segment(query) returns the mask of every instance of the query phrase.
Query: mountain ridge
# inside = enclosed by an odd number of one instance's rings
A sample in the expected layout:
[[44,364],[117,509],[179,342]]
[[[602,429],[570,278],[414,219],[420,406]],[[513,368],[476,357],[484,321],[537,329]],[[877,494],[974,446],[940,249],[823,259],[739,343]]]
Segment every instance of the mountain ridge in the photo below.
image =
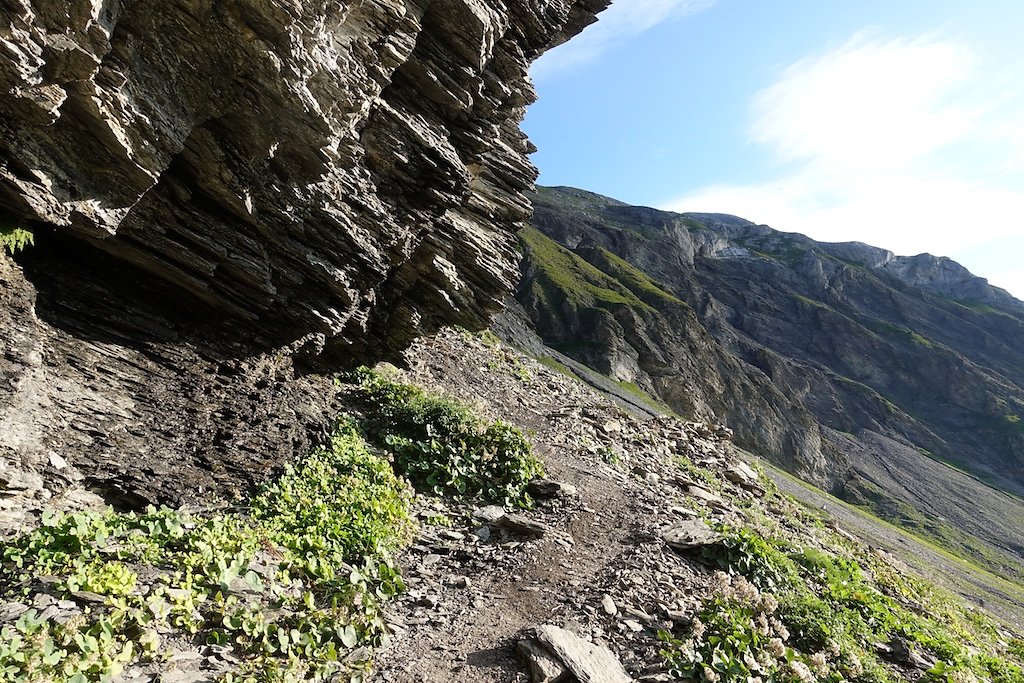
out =
[[[717,415],[736,431],[736,441],[822,487],[971,554],[984,554],[968,537],[977,535],[1002,555],[993,564],[1014,567],[1021,556],[1024,540],[1012,525],[1024,521],[1022,465],[1024,461],[1024,356],[1012,340],[1024,336],[1024,304],[948,259],[924,255],[900,257],[882,249],[854,243],[826,244],[725,214],[681,214],[636,207],[576,189],[540,188],[535,198],[534,231],[521,233],[524,276],[516,296],[546,344],[621,382],[633,382],[684,415]],[[641,276],[687,307],[630,305],[626,300],[570,297],[557,286],[567,259],[583,261],[601,274],[588,280],[593,287],[602,276],[642,300]],[[995,509],[964,514],[957,506],[957,492],[989,497]],[[920,482],[897,481],[889,469],[903,467],[920,475]],[[546,238],[564,250],[555,261]],[[609,254],[640,273],[627,273]],[[932,495],[935,486],[954,494]],[[989,485],[1009,495],[997,498]]]
[[610,206],[617,206],[672,215],[682,218],[688,217],[706,220],[724,226],[739,226],[769,230],[778,234],[810,240],[817,246],[828,251],[837,257],[859,263],[870,268],[884,268],[895,263],[888,271],[908,284],[919,286],[930,284],[929,280],[911,277],[929,267],[940,268],[951,277],[942,279],[952,284],[976,283],[989,289],[989,294],[1008,304],[1012,301],[1024,313],[1024,302],[1005,289],[992,284],[985,277],[977,275],[951,257],[922,252],[915,255],[900,255],[890,250],[855,240],[836,242],[819,241],[797,232],[783,231],[733,214],[717,212],[680,212],[646,206],[635,206],[601,194],[569,186],[548,186],[539,189],[590,196],[598,202],[605,202]]

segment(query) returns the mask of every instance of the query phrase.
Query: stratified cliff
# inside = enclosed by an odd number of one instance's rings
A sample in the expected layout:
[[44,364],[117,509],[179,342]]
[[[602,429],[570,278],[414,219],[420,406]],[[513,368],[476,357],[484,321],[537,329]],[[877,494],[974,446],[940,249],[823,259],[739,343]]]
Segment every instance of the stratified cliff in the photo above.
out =
[[512,233],[530,211],[524,192],[536,177],[518,123],[534,94],[526,76],[529,63],[543,51],[583,29],[608,0],[314,0],[304,3],[282,0],[4,0],[0,5],[0,225],[32,228],[37,246],[0,268],[5,304],[0,316],[0,484],[9,522],[55,493],[80,487],[132,504],[186,498],[202,486],[241,485],[307,442],[310,428],[325,422],[329,392],[316,378],[300,378],[293,361],[300,357],[303,370],[388,355],[441,324],[484,325],[513,280]]

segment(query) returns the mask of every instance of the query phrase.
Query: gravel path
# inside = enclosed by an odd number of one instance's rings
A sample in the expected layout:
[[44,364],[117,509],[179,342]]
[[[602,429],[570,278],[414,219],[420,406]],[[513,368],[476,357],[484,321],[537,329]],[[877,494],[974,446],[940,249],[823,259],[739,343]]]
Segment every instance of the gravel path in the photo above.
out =
[[[443,501],[431,500],[421,518],[449,517],[454,522],[448,529],[425,525],[421,537],[402,560],[411,589],[389,609],[389,618],[396,626],[396,641],[376,655],[377,670],[372,680],[390,683],[452,682],[457,683],[510,683],[530,680],[516,647],[525,630],[545,624],[562,627],[612,651],[637,681],[669,681],[658,653],[657,628],[672,627],[671,614],[686,621],[705,593],[711,570],[674,553],[661,538],[663,529],[697,514],[685,508],[686,496],[671,458],[680,451],[706,460],[709,468],[735,461],[731,445],[708,426],[686,425],[676,420],[635,418],[583,385],[514,353],[448,332],[433,340],[419,342],[410,353],[406,377],[425,387],[475,403],[480,413],[527,429],[550,478],[571,484],[572,493],[543,501],[523,516],[545,527],[542,538],[531,538],[486,521],[487,511],[445,506]],[[711,516],[734,524],[740,520],[725,503]],[[720,485],[737,496],[754,495],[723,479]]]

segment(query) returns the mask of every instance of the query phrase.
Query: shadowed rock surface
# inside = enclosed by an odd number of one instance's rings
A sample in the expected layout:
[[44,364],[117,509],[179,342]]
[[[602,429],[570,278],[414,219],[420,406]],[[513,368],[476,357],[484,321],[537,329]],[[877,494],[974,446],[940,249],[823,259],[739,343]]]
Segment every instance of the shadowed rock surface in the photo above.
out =
[[[315,379],[293,385],[311,401],[275,396],[280,382],[296,375],[292,360],[300,356],[305,370],[393,355],[420,334],[454,323],[480,328],[498,306],[515,275],[511,235],[530,210],[524,192],[536,177],[526,155],[532,148],[517,126],[534,95],[526,69],[543,50],[583,29],[608,0],[308,2],[12,1],[0,4],[0,225],[32,228],[37,245],[21,258],[24,270],[5,262],[0,451],[10,510],[35,504],[64,484],[49,463],[53,453],[87,481],[108,476],[104,462],[133,480],[144,470],[131,459],[155,457],[172,470],[214,452],[216,461],[244,452],[232,425],[248,425],[256,411],[280,427],[282,438],[263,440],[253,461],[238,461],[247,478],[267,459],[278,461],[304,442],[307,422],[323,424],[328,402]],[[137,503],[181,498],[154,484],[140,488]],[[309,419],[290,414],[296,403],[305,411]]]
[[[518,298],[547,344],[620,382],[638,385],[681,413],[709,419],[714,413],[736,432],[736,441],[808,479],[970,555],[981,552],[962,532],[983,537],[997,552],[989,566],[999,568],[1024,554],[1024,504],[1024,352],[1017,341],[1024,338],[1024,304],[950,260],[925,254],[906,258],[864,244],[825,244],[726,215],[669,213],[625,204],[571,188],[546,188],[537,193],[534,228],[520,234],[525,256]],[[984,499],[984,505],[963,507],[963,498]]]

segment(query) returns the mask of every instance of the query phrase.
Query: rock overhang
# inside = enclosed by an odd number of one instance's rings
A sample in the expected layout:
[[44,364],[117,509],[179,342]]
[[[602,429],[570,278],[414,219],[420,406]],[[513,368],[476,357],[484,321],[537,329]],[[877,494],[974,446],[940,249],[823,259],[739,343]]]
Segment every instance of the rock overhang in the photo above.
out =
[[15,0],[9,4],[0,60],[0,208],[7,220],[50,228],[174,288],[184,303],[199,302],[230,319],[255,323],[250,328],[274,344],[314,338],[330,359],[389,353],[443,324],[484,325],[516,277],[512,235],[531,210],[525,194],[537,175],[527,156],[532,148],[517,126],[534,95],[527,73],[533,57],[584,28],[608,0],[426,0],[274,2],[268,0],[73,2]]

